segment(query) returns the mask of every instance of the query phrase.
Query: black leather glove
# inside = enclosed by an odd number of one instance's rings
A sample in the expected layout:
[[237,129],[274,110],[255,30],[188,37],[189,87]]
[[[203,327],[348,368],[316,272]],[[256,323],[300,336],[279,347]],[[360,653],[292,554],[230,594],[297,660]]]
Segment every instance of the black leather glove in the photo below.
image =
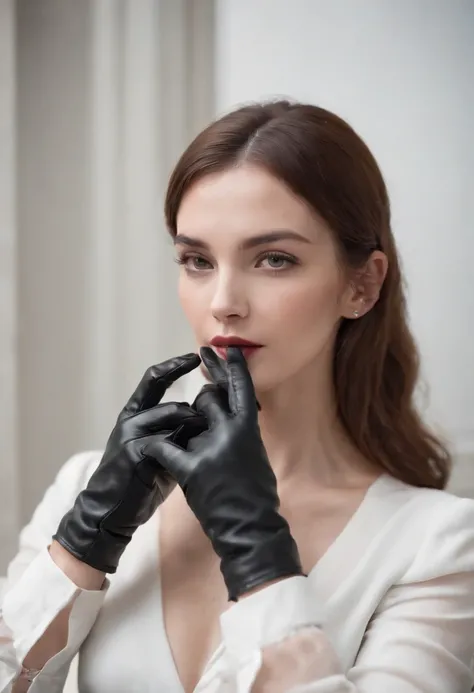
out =
[[207,428],[206,420],[187,404],[174,402],[159,404],[167,388],[182,375],[191,371],[199,365],[200,359],[195,353],[174,358],[148,369],[138,387],[121,413],[108,441],[100,464],[91,477],[87,486],[78,496],[73,507],[63,518],[54,537],[63,547],[80,560],[97,569],[109,573],[115,573],[122,554],[136,529],[150,519],[157,508],[169,494],[176,482],[162,466],[145,452],[146,444],[158,433],[168,440],[185,447],[190,436],[197,435]]
[[[229,599],[234,600],[251,589],[278,578],[303,574],[297,547],[286,521],[278,512],[279,504],[276,479],[268,459],[259,431],[256,396],[246,362],[238,348],[228,348],[227,372],[227,389],[215,384],[205,385],[193,406],[207,417],[209,429],[190,440],[186,450],[161,436],[157,436],[146,445],[148,454],[158,459],[176,479],[183,490],[188,503],[203,527],[221,561],[221,570],[229,592]],[[214,352],[208,348],[202,348],[201,356],[212,378],[220,375],[222,368]]]

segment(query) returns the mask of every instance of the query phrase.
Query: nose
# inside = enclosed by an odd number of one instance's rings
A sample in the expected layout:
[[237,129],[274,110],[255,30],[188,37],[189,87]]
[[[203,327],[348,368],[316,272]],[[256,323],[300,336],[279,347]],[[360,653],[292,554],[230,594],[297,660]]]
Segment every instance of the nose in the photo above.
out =
[[214,318],[220,322],[223,323],[247,317],[249,312],[249,303],[244,281],[233,273],[221,271],[217,275],[215,281],[214,291],[211,302],[211,311]]

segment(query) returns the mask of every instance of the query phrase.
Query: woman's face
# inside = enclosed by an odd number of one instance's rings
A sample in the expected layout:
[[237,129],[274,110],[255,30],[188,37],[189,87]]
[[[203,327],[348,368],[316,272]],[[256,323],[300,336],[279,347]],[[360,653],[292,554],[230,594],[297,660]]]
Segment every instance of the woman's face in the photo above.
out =
[[[317,360],[331,353],[340,317],[351,315],[349,284],[337,260],[336,248],[328,230],[304,201],[295,196],[283,183],[259,167],[243,165],[223,172],[209,175],[196,183],[185,195],[178,213],[176,247],[180,268],[179,292],[181,303],[199,346],[210,345],[216,336],[231,340],[236,337],[260,345],[258,349],[244,351],[257,392],[269,390],[298,375]],[[217,350],[221,358],[225,351]]]

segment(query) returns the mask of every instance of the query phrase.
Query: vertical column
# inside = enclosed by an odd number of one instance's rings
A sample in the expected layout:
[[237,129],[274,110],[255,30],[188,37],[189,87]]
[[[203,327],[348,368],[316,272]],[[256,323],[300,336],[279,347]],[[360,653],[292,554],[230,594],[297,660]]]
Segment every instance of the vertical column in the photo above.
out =
[[0,211],[0,514],[0,576],[5,573],[6,566],[14,552],[19,524],[18,499],[17,392],[17,323],[16,260],[15,169],[15,22],[13,0],[4,0],[0,5]]
[[164,314],[162,296],[173,294],[171,287],[164,280],[164,268],[167,262],[171,265],[170,244],[163,227],[161,205],[163,186],[160,145],[162,124],[159,117],[159,102],[167,88],[162,82],[158,57],[160,34],[159,4],[153,0],[137,0],[118,3],[114,0],[98,0],[93,4],[91,94],[91,202],[88,232],[90,247],[89,259],[87,353],[88,360],[87,377],[88,389],[87,428],[91,441],[100,446],[111,427],[118,412],[148,365],[163,358],[172,339],[173,327],[169,315]]
[[194,0],[137,0],[121,2],[114,0],[96,0],[93,5],[92,76],[91,196],[89,235],[90,241],[88,319],[88,389],[87,429],[94,447],[102,443],[118,412],[148,365],[193,347],[192,339],[178,305],[176,268],[172,260],[172,244],[163,223],[163,197],[169,173],[177,158],[192,136],[213,114],[213,0],[201,0],[197,14]]
[[87,405],[85,386],[85,337],[87,329],[84,294],[87,281],[89,184],[89,167],[90,3],[58,0],[17,0],[17,48],[18,212],[19,398],[21,434],[19,442],[21,493],[21,521],[26,522],[60,466],[66,458],[85,445],[84,409]]

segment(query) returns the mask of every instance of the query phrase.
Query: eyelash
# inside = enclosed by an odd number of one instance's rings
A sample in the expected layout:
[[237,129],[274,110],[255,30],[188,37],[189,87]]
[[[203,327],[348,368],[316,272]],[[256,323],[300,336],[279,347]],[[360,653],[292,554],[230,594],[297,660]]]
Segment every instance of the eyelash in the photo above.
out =
[[[202,260],[210,265],[211,263],[200,255],[193,253],[184,253],[178,256],[175,260],[177,264],[184,267],[190,273],[198,273],[212,269],[207,267],[202,269],[192,268],[187,265],[188,261],[194,259]],[[281,260],[284,260],[290,266],[294,266],[299,264],[299,261],[293,256],[285,253],[273,251],[269,251],[258,257],[258,262],[270,258]],[[282,268],[269,268],[266,270],[274,273],[278,273],[291,268],[287,266],[283,266]]]

